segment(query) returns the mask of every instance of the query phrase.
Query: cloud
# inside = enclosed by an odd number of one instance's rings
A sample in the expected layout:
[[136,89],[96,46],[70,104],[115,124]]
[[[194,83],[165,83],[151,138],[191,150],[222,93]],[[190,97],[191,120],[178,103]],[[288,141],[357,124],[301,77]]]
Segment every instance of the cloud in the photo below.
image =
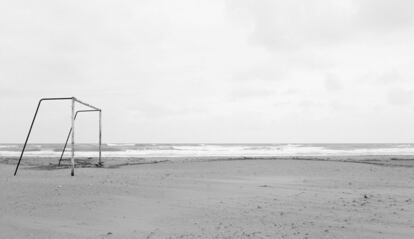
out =
[[285,48],[292,49],[296,47],[300,47],[304,44],[325,44],[333,41],[337,41],[344,37],[350,24],[349,19],[353,12],[346,9],[351,7],[344,4],[338,4],[337,1],[300,1],[296,0],[290,1],[254,1],[247,0],[243,1],[229,1],[230,11],[242,12],[243,17],[249,17],[253,22],[250,40],[252,44],[264,45],[270,49],[281,49]]
[[[333,132],[331,139],[336,136],[337,125],[348,125],[360,121],[362,130],[366,122],[380,121],[381,125],[393,124],[385,118],[378,119],[378,112],[390,111],[398,118],[401,108],[393,105],[411,105],[410,92],[414,92],[412,63],[414,54],[413,16],[410,11],[414,3],[410,1],[362,0],[331,1],[327,0],[265,0],[261,1],[245,0],[181,0],[177,1],[161,0],[148,1],[120,0],[82,0],[65,1],[45,0],[40,3],[27,0],[0,1],[0,108],[15,113],[0,125],[1,141],[24,138],[26,121],[32,117],[33,106],[41,96],[74,96],[103,108],[107,141],[161,141],[177,139],[193,143],[193,132],[199,132],[197,139],[219,142],[235,140],[241,142],[263,141],[262,137],[274,142],[292,139],[298,134],[318,142],[318,132]],[[349,130],[348,134],[362,135],[359,131]],[[313,119],[317,122],[313,126],[305,122]],[[298,124],[303,125],[303,132],[296,130]]]
[[332,74],[327,74],[324,83],[325,83],[325,87],[327,91],[338,91],[342,90],[342,86],[340,81],[336,75]]
[[394,1],[380,0],[364,0],[360,1],[354,0],[337,1],[319,0],[313,0],[307,1],[295,0],[287,1],[275,0],[256,1],[250,0],[227,0],[229,12],[237,19],[250,19],[250,21],[240,21],[244,24],[249,26],[251,30],[250,43],[263,46],[271,50],[276,50],[280,51],[287,50],[291,51],[300,50],[309,46],[325,47],[332,44],[339,44],[362,36],[377,37],[376,33],[389,33],[399,29],[412,26],[414,21],[414,17],[411,10],[414,6],[414,2],[407,0],[398,0]]
[[358,24],[366,30],[376,31],[383,32],[390,32],[398,30],[405,27],[410,27],[414,22],[414,17],[412,13],[412,9],[414,8],[414,2],[410,0],[395,0],[391,1],[387,0],[361,0],[363,1],[354,0],[353,2],[357,9],[357,14],[353,24],[357,25]]
[[388,101],[391,105],[400,106],[410,105],[412,101],[412,96],[413,92],[409,90],[395,88],[388,91],[388,93],[387,97]]
[[249,89],[243,88],[241,89],[233,90],[231,94],[232,98],[239,100],[241,99],[243,100],[247,100],[253,98],[258,98],[262,99],[272,95],[275,93],[270,89],[257,89],[259,88],[253,89]]
[[392,70],[385,72],[381,75],[379,77],[377,80],[378,83],[387,84],[399,83],[404,81],[404,80],[402,76],[396,69],[392,69]]

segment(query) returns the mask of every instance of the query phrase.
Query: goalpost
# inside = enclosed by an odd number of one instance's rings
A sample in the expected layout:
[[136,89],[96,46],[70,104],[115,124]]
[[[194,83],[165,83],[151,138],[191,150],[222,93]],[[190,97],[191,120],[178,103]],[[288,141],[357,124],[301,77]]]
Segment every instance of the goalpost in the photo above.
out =
[[[102,166],[101,156],[102,134],[102,109],[98,108],[84,102],[74,97],[64,97],[60,98],[43,98],[39,100],[36,111],[33,118],[24,144],[22,150],[20,157],[15,169],[14,176],[16,176],[17,172],[25,150],[29,138],[36,118],[41,104],[44,101],[56,101],[71,100],[71,127],[69,133],[67,137],[66,142],[59,160],[59,166],[61,161],[67,145],[70,135],[71,137],[71,176],[74,176],[75,160],[75,120],[78,113],[85,112],[99,112],[99,157],[98,166]],[[91,109],[92,110],[80,110],[75,112],[75,103],[81,104]]]

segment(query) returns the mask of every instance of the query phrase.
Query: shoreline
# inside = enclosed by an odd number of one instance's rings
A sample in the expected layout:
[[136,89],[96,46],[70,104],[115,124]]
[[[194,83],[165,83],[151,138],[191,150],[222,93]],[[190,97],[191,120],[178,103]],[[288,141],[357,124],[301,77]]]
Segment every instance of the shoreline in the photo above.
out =
[[[410,168],[414,167],[414,156],[388,155],[380,156],[376,155],[370,156],[309,156],[275,157],[227,157],[223,156],[217,157],[210,156],[200,157],[102,157],[103,167],[106,168],[116,168],[123,167],[146,164],[152,164],[170,162],[170,163],[187,162],[204,162],[227,161],[251,161],[262,160],[277,161],[286,160],[309,161],[322,161],[344,163],[350,163],[367,164],[390,167],[405,167]],[[70,164],[70,158],[62,158],[62,166],[57,166],[58,159],[51,157],[28,157],[23,158],[21,162],[21,166],[25,167],[43,169],[52,169],[67,168]],[[82,168],[95,167],[97,162],[97,158],[91,157],[76,157],[76,168]],[[0,164],[16,165],[19,158],[17,157],[4,157],[0,156]]]

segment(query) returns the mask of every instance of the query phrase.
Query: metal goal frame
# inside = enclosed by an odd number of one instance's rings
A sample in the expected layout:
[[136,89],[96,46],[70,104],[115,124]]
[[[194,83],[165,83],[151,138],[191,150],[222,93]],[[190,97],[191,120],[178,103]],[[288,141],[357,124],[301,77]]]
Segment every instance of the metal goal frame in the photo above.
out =
[[[14,176],[16,176],[18,169],[25,151],[35,120],[39,111],[40,106],[43,101],[62,101],[71,100],[71,127],[63,150],[59,161],[59,165],[64,153],[70,136],[71,136],[71,176],[74,176],[75,160],[75,120],[78,113],[83,112],[99,112],[99,159],[98,166],[102,165],[101,157],[102,141],[102,111],[101,109],[86,103],[80,100],[75,97],[62,97],[58,98],[41,98],[39,101],[33,118],[24,144],[21,152],[20,157],[15,169]],[[80,110],[75,112],[75,103],[81,104],[91,109],[92,110]]]

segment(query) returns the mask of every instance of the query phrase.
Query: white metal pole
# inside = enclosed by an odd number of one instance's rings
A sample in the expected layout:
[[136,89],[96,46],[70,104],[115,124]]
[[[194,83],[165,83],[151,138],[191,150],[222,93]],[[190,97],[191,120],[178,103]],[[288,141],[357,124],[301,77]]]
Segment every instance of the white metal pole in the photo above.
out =
[[102,136],[102,111],[99,111],[99,161],[98,165],[101,166],[102,166],[101,156],[101,152]]
[[71,113],[71,125],[72,129],[71,140],[71,162],[72,166],[71,171],[71,176],[74,176],[75,161],[74,156],[75,158],[75,101],[76,100],[72,99],[72,104],[71,108],[72,112]]

